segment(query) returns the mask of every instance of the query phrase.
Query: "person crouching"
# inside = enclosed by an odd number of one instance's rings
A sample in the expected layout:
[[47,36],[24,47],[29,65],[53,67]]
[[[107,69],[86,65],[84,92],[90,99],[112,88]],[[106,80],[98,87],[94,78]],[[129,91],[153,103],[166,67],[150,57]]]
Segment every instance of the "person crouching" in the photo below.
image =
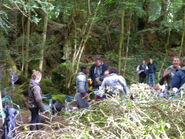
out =
[[109,75],[107,75],[104,79],[100,88],[100,89],[104,89],[106,90],[105,94],[109,96],[110,96],[114,95],[118,90],[119,95],[121,95],[121,96],[130,92],[129,88],[128,87],[124,78],[120,75],[118,75],[117,69],[114,67],[110,67],[109,70]]

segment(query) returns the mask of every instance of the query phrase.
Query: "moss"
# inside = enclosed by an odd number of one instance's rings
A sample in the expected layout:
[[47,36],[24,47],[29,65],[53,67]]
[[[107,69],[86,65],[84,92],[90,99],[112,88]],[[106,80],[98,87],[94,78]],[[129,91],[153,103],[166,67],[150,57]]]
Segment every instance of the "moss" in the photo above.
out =
[[52,99],[53,97],[53,99],[57,99],[61,101],[62,102],[66,101],[65,100],[66,95],[62,94],[56,94],[58,95],[53,95]]

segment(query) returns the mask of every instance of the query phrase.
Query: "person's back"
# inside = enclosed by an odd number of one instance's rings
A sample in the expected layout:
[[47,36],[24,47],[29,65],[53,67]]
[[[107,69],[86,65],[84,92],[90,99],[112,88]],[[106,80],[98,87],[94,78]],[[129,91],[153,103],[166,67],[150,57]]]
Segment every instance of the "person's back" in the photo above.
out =
[[114,89],[118,89],[122,92],[120,93],[125,93],[126,95],[129,91],[129,89],[124,78],[121,76],[115,73],[117,72],[114,71],[114,67],[112,72],[110,68],[110,75],[109,75],[106,77],[105,78],[102,83],[101,87],[102,89],[106,89],[108,87],[112,87]]

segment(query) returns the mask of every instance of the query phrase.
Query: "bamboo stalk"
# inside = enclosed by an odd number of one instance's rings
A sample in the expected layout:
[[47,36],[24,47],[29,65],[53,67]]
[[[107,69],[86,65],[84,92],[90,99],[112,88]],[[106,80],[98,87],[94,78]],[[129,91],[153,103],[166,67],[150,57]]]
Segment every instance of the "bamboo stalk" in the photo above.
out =
[[119,49],[118,56],[119,54],[118,61],[118,72],[120,73],[121,72],[122,62],[122,53],[124,46],[124,32],[125,28],[124,27],[124,21],[125,23],[124,19],[125,15],[125,11],[126,10],[122,9],[121,18],[121,31],[120,38]]

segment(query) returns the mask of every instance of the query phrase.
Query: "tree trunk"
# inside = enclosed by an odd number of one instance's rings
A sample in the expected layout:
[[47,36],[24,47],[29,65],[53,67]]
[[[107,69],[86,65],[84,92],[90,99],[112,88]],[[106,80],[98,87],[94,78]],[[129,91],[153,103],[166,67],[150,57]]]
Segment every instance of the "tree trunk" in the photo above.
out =
[[122,9],[121,18],[121,30],[120,39],[119,48],[118,57],[119,55],[118,60],[118,72],[120,73],[121,72],[122,62],[122,53],[124,46],[124,29],[125,31],[124,25],[125,11],[126,10]]
[[132,15],[131,11],[129,11],[130,14],[129,17],[128,21],[129,19],[128,23],[128,27],[127,36],[127,40],[125,52],[125,56],[124,69],[124,73],[126,71],[127,61],[129,48],[130,42],[130,37],[131,27]]
[[41,52],[41,57],[39,67],[39,69],[42,73],[43,70],[44,56],[45,42],[46,44],[47,31],[48,19],[48,15],[47,11],[45,12],[44,21],[43,35],[42,47]]
[[91,14],[91,0],[88,0],[88,10],[90,16]]
[[26,39],[27,37],[26,42],[26,49],[25,62],[26,60],[25,65],[25,76],[28,77],[28,73],[29,59],[29,50],[30,36],[30,28],[31,24],[30,21],[31,13],[32,12],[28,11],[27,26]]
[[23,72],[24,71],[25,61],[25,56],[24,52],[25,54],[24,50],[25,40],[25,35],[24,22],[25,18],[23,14],[22,17],[22,34],[23,32],[22,37],[22,47],[21,45],[22,49],[21,47],[22,51],[21,49],[22,53],[22,60],[21,71]]
[[[185,9],[184,11],[183,14],[184,12],[183,23],[183,30],[181,40],[181,44],[180,48],[179,57],[182,56],[184,56],[185,54]],[[184,6],[185,4],[185,0],[184,1]]]
[[167,40],[165,46],[165,52],[166,50],[165,56],[163,62],[159,71],[158,78],[158,80],[161,76],[162,71],[166,60],[168,55],[168,50],[170,39],[171,33],[171,29],[169,29],[168,32]]

